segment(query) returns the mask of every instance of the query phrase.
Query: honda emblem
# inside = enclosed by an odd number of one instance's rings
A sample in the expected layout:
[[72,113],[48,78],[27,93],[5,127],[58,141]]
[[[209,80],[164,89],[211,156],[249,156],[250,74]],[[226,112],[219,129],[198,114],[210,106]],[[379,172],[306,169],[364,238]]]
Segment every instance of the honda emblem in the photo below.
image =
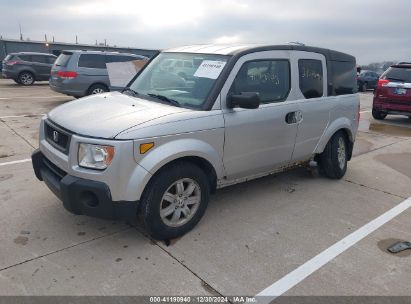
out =
[[59,133],[57,131],[53,131],[53,141],[57,143],[59,139]]

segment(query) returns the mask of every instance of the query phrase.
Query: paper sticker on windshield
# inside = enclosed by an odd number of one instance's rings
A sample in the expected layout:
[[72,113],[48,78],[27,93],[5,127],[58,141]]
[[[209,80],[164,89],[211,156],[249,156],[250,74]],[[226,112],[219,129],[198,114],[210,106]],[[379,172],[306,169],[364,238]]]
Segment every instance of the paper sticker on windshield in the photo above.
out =
[[195,72],[194,77],[200,77],[213,79],[217,79],[220,74],[226,63],[227,62],[220,61],[204,60]]

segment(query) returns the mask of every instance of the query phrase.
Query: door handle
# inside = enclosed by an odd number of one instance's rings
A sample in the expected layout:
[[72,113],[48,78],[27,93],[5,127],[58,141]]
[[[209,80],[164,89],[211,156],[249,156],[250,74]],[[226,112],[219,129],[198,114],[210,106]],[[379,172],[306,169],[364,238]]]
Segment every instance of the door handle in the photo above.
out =
[[303,118],[302,112],[300,111],[293,111],[295,112],[290,112],[286,114],[285,120],[287,124],[295,124],[301,122]]

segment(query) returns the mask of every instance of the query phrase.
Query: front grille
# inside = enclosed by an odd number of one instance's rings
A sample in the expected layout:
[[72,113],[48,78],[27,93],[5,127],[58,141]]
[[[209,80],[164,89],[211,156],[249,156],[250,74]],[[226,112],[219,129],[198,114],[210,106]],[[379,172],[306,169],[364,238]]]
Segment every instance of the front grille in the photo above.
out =
[[50,161],[47,158],[43,157],[43,162],[46,167],[55,175],[57,176],[60,181],[67,173],[66,172],[55,165]]
[[48,142],[57,149],[66,154],[68,154],[69,150],[71,135],[70,133],[56,126],[48,121],[46,121],[45,124],[45,135],[47,142]]

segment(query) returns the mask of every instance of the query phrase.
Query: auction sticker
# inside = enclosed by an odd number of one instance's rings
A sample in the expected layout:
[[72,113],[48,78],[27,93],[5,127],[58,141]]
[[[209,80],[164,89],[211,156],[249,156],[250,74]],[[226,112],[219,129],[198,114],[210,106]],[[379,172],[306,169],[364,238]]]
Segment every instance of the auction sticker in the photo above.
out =
[[217,79],[220,74],[226,63],[227,62],[219,61],[203,60],[202,62],[193,76],[196,77],[200,77],[213,79]]

